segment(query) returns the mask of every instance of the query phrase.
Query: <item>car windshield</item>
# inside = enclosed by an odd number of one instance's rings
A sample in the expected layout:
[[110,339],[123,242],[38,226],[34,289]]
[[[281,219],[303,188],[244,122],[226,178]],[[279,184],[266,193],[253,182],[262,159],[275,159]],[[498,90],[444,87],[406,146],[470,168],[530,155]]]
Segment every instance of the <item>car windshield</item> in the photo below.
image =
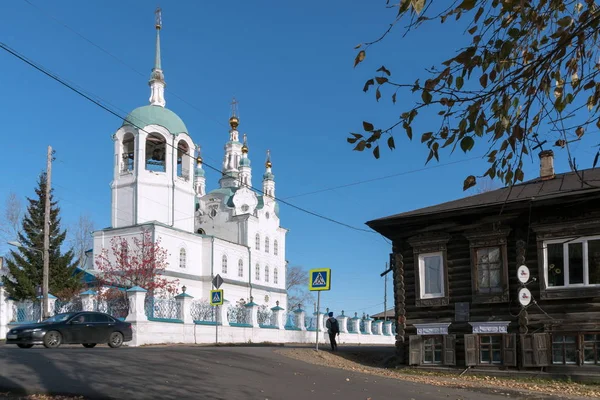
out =
[[62,313],[53,316],[41,322],[48,323],[52,323],[61,322],[65,321],[75,315],[77,313]]

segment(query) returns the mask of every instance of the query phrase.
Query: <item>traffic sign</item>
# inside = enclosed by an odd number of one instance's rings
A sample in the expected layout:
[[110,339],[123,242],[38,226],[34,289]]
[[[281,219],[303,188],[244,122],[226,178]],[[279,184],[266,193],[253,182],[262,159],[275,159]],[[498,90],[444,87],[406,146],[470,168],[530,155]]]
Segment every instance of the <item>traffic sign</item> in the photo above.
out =
[[530,304],[532,300],[531,296],[531,292],[526,288],[521,288],[518,295],[518,299],[520,303],[523,307],[525,307]]
[[314,269],[309,271],[309,291],[317,291],[330,290],[331,282],[331,269],[327,268],[322,269]]
[[212,282],[213,286],[217,289],[221,288],[220,287],[224,282],[220,275],[218,274],[213,278]]
[[529,281],[530,277],[530,272],[528,267],[524,265],[522,265],[518,268],[517,275],[518,278],[521,283],[526,283]]
[[214,306],[221,305],[223,304],[224,298],[223,289],[219,289],[217,290],[211,290],[210,295],[210,304]]

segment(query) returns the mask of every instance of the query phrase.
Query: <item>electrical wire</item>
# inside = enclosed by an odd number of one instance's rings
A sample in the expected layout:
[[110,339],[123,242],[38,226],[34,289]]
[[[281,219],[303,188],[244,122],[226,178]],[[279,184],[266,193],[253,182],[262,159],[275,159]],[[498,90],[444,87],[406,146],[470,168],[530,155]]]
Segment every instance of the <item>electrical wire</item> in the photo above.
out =
[[[0,47],[15,57],[22,61],[71,90],[116,117],[127,122],[141,131],[150,134],[141,127],[138,126],[100,102],[82,91],[74,87],[64,80],[55,74],[49,71],[41,65],[35,63],[8,46],[4,43],[0,42]],[[252,186],[243,184],[248,188],[264,196],[268,197],[297,210],[313,216],[330,222],[353,230],[379,235],[377,232],[370,230],[353,226],[295,205],[284,200],[278,199],[268,195],[261,190]],[[223,176],[227,176],[225,173],[207,163],[203,162],[206,167],[219,173]],[[176,147],[165,141],[164,145],[176,149]],[[190,155],[185,153],[186,157],[195,158]]]

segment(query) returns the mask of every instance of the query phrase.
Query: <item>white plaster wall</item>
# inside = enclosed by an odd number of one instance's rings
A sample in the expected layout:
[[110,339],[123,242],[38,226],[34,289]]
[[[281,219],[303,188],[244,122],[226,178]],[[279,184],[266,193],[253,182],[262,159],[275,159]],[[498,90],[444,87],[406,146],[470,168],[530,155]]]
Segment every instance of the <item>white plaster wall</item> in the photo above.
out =
[[[219,343],[316,343],[316,332],[283,330],[277,329],[233,327],[221,326],[217,328],[208,325],[173,323],[157,322],[150,321],[133,323],[134,341],[125,343],[125,345],[134,346],[153,344],[179,343],[194,344],[204,344],[215,343],[216,335],[215,331],[218,330]],[[352,334],[341,333],[337,340],[341,344],[388,344],[393,347],[395,341],[395,336]],[[329,345],[329,340],[326,332],[319,332],[319,343],[323,345]]]

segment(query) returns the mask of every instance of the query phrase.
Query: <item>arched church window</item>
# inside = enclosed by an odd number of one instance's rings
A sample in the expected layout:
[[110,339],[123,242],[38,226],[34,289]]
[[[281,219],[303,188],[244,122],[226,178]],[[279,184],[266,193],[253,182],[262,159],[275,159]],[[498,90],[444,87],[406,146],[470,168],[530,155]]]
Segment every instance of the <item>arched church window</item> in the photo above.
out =
[[278,284],[278,270],[275,266],[273,273],[273,282],[274,284]]
[[278,241],[276,240],[274,240],[274,246],[273,244],[274,251],[274,255],[278,255]]
[[224,255],[222,257],[222,273],[227,273],[227,267],[228,269],[227,261],[227,257],[228,256]]
[[256,250],[260,250],[260,235],[257,233],[255,237],[255,248]]
[[186,256],[186,250],[183,248],[180,249],[179,260],[179,264],[180,268],[186,268],[186,261],[187,263]]
[[267,266],[269,265],[265,266],[265,275],[264,280],[265,282],[269,282],[269,266]]
[[122,145],[122,172],[126,172],[133,171],[134,167],[135,151],[134,144],[135,146],[135,141],[134,137],[132,133],[129,132],[124,135]]
[[145,154],[146,158],[145,162],[147,170],[157,172],[166,172],[166,143],[165,138],[158,134],[153,133],[149,134],[146,140],[146,150]]
[[239,277],[243,277],[243,260],[241,259],[239,259],[238,264],[238,275]]
[[258,281],[260,280],[260,267],[258,263],[257,263],[255,267],[255,280]]
[[270,242],[268,237],[266,237],[265,240],[265,252],[268,253],[269,253]]
[[177,176],[185,180],[190,180],[190,163],[191,161],[189,155],[189,147],[186,141],[180,140],[177,147]]

